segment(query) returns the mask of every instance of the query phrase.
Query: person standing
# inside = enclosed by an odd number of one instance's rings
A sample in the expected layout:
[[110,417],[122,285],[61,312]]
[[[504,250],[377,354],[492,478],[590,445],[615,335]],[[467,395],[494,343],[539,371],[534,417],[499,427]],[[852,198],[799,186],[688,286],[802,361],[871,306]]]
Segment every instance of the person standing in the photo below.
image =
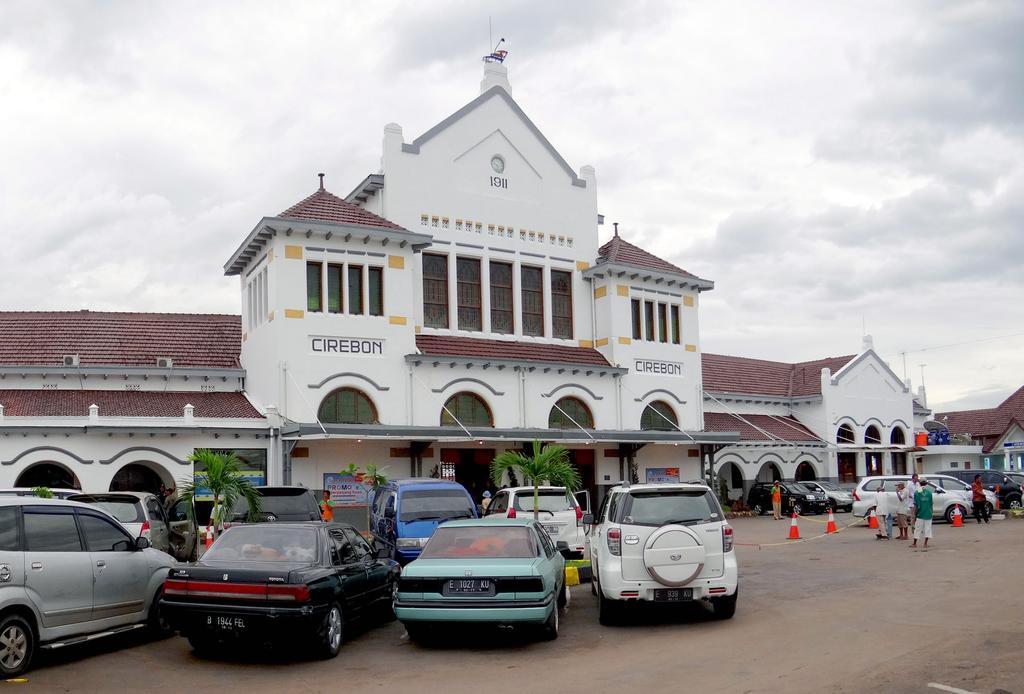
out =
[[323,492],[322,500],[320,504],[320,509],[322,520],[327,523],[333,522],[334,516],[334,505],[331,499],[331,495],[330,491],[325,489]]
[[897,516],[897,522],[899,533],[897,540],[908,540],[908,519],[910,511],[910,491],[905,483],[901,482],[897,484],[896,498],[897,496],[897,506],[896,510]]
[[972,494],[973,514],[978,524],[980,524],[983,518],[986,524],[990,522],[990,517],[987,500],[984,492],[984,488],[980,474],[976,474],[972,484]]
[[[892,536],[893,519],[889,493],[885,489],[885,482],[882,481],[876,493],[876,505],[875,509],[877,518],[879,522],[879,527],[875,538],[890,540]],[[885,534],[882,533],[883,523],[885,528]]]
[[911,547],[916,548],[919,539],[924,539],[924,548],[928,548],[928,543],[932,535],[933,494],[929,485],[920,485],[914,496],[914,501],[916,516],[914,528],[913,541]]
[[492,499],[492,495],[489,491],[485,490],[482,495],[481,508],[483,513],[486,514]]
[[771,496],[773,512],[773,516],[776,521],[782,518],[781,513],[781,503],[782,499],[781,494],[781,489],[778,481],[775,481],[771,489]]
[[919,481],[918,474],[914,473],[911,478],[907,491],[908,495],[908,520],[911,525],[913,525],[915,518],[915,503],[914,494],[919,490]]

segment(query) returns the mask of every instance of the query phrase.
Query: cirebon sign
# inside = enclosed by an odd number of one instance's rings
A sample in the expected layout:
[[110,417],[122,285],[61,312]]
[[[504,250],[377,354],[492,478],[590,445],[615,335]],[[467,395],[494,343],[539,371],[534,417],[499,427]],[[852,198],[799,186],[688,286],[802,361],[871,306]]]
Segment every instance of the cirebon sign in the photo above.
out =
[[312,335],[308,337],[310,350],[314,355],[343,355],[351,357],[383,357],[385,340],[373,338]]
[[683,366],[681,363],[655,360],[635,359],[633,369],[635,373],[641,374],[665,376],[683,377]]

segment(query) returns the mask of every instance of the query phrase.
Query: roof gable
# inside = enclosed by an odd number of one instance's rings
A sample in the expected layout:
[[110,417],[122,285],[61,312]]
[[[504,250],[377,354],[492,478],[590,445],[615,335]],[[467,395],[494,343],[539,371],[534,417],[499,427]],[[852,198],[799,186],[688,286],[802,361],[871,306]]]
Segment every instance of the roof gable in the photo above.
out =
[[604,262],[654,270],[681,275],[690,278],[699,279],[694,275],[626,241],[617,234],[598,249],[599,263]]
[[401,226],[364,209],[333,194],[321,187],[321,188],[278,215],[282,219],[294,219],[337,224],[400,230],[405,230]]
[[893,371],[886,362],[879,357],[872,349],[868,349],[843,365],[831,370],[833,374],[833,378],[837,381],[841,380],[851,373],[855,366],[870,359],[874,361],[892,381],[896,383],[901,391],[905,392],[909,392],[909,388],[903,380]]

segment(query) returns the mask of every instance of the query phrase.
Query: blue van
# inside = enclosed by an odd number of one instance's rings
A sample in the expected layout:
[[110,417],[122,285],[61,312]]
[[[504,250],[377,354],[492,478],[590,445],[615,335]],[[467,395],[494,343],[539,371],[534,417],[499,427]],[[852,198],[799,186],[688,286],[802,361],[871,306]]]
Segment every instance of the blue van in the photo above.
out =
[[389,551],[389,556],[404,565],[416,559],[438,525],[449,520],[478,517],[476,506],[470,495],[462,485],[455,482],[431,478],[413,478],[392,481],[380,487],[373,499],[371,510],[372,533],[378,547],[386,547]]

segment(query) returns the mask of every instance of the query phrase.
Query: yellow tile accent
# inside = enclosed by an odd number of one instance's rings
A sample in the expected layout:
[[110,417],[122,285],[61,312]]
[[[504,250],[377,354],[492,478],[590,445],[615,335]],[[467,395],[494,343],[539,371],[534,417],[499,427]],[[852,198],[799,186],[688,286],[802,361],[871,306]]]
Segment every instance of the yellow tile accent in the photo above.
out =
[[686,344],[684,349],[688,352],[695,352],[698,350],[697,349],[696,345],[690,344]]
[[695,302],[693,296],[683,296],[683,305],[689,307],[693,307]]
[[624,345],[630,345],[631,343],[631,338],[627,337],[623,337],[621,336],[617,338],[619,344]]
[[602,347],[608,345],[609,341],[609,338],[599,338],[596,342],[596,347]]
[[595,299],[598,299],[607,296],[607,286],[602,285],[594,288],[594,295]]
[[576,270],[581,271],[587,270],[590,266],[589,262],[577,260],[576,263]]
[[388,258],[388,267],[392,269],[404,269],[405,265],[405,260],[403,256],[389,255]]
[[274,321],[275,313],[274,311],[270,311],[267,318],[268,322]]
[[295,309],[285,309],[285,318],[295,318],[300,319],[304,318],[304,311]]
[[584,340],[582,339],[577,342],[581,348],[593,348],[594,344],[592,340]]
[[285,255],[286,259],[303,259],[303,249],[301,246],[289,245],[285,245]]
[[421,334],[422,332],[422,326],[418,325],[416,325],[415,328],[415,333],[417,334]]
[[271,249],[268,249],[268,264],[273,261],[274,257],[274,253],[273,248],[269,248]]
[[403,326],[407,324],[407,318],[403,316],[389,316],[389,323],[392,325],[403,325]]
[[619,296],[629,296],[629,286],[620,284],[616,286],[617,294]]

